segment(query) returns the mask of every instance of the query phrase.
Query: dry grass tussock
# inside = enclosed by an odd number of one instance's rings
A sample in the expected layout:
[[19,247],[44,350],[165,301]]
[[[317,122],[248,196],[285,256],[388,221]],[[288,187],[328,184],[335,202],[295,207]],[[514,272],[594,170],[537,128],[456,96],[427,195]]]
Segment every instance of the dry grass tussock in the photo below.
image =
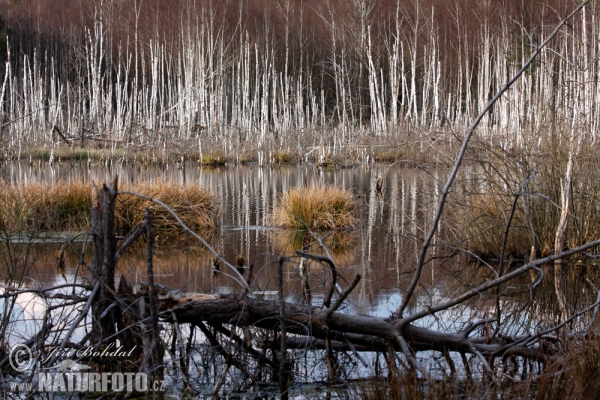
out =
[[[81,182],[63,183],[52,186],[37,184],[27,184],[14,187],[4,186],[0,189],[0,229],[6,232],[28,232],[51,231],[84,230],[89,228],[92,186]],[[173,209],[188,227],[197,231],[212,231],[215,227],[215,222],[221,211],[218,201],[208,190],[194,186],[184,186],[166,183],[142,183],[131,187],[124,186],[119,189],[137,192],[158,199]],[[116,211],[117,230],[127,231],[142,221],[145,207],[149,207],[153,213],[155,229],[163,232],[178,233],[183,231],[172,216],[160,206],[134,195],[122,194],[117,198]]]
[[[554,252],[554,241],[561,210],[561,193],[568,157],[568,146],[561,146],[551,143],[541,147],[541,151],[513,148],[506,150],[480,143],[474,149],[477,165],[468,181],[463,181],[461,190],[457,190],[450,201],[452,211],[449,215],[449,224],[464,241],[463,246],[485,258],[498,258],[501,252],[501,246],[514,203],[515,210],[510,226],[504,253],[506,257],[527,258],[534,244],[536,249],[536,257],[545,256]],[[597,238],[600,233],[600,191],[600,175],[596,173],[600,167],[600,159],[595,148],[583,144],[579,153],[574,160],[569,224],[567,231],[567,247],[575,247]]]
[[4,231],[17,232],[57,231],[85,229],[89,227],[91,200],[91,188],[81,182],[67,184],[48,186],[40,184],[27,184],[15,186],[2,185],[0,192],[0,228]]
[[308,229],[318,231],[353,229],[358,220],[352,215],[356,204],[350,191],[343,189],[327,186],[312,186],[299,189],[292,189],[280,196],[271,219],[275,225],[302,230]]
[[[221,214],[221,208],[217,198],[206,189],[195,186],[185,186],[169,183],[157,183],[142,184],[134,187],[125,187],[121,189],[140,193],[161,201],[170,207],[182,220],[187,226],[194,230],[211,231],[215,229],[217,217]],[[163,207],[137,196],[129,195],[120,195],[116,208],[116,219],[118,227],[126,229],[133,227],[142,221],[145,207],[149,207],[153,214],[153,221],[155,226],[162,230],[177,233],[181,232],[181,228],[175,220]]]

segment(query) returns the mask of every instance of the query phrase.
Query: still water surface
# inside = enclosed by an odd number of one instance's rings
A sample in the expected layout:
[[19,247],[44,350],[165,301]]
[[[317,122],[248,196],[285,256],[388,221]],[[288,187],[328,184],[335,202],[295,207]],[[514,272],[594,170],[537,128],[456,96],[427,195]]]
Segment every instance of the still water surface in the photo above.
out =
[[[269,217],[275,207],[279,196],[292,188],[320,184],[351,190],[357,201],[356,215],[360,224],[351,233],[339,236],[324,234],[319,237],[327,247],[344,279],[350,281],[359,273],[363,279],[350,297],[351,311],[363,314],[387,316],[395,309],[401,298],[401,289],[408,285],[416,260],[419,241],[430,224],[440,188],[439,180],[446,176],[442,173],[382,165],[342,169],[319,169],[312,165],[263,167],[254,165],[212,169],[189,166],[183,170],[168,166],[157,168],[88,166],[84,164],[30,165],[26,163],[5,164],[0,175],[9,185],[37,182],[62,185],[81,180],[98,184],[118,176],[120,181],[133,185],[146,181],[170,182],[207,188],[219,198],[223,211],[219,218],[217,230],[208,236],[209,243],[234,266],[237,255],[243,255],[246,266],[253,260],[257,290],[269,292],[276,289],[276,270],[274,261],[281,255],[291,256],[302,247],[302,238],[290,231],[272,226]],[[189,238],[161,242],[156,248],[154,266],[159,282],[182,290],[219,293],[238,292],[239,286],[224,273],[216,280],[212,275],[212,256],[200,244]],[[131,283],[146,281],[143,251],[141,247],[120,262],[120,271]],[[54,272],[55,256],[53,252],[37,259],[39,284],[46,284],[63,279]],[[424,283],[443,292],[445,271],[450,267],[441,260],[429,263]],[[292,299],[302,295],[297,259],[296,264],[286,267],[286,295]],[[311,267],[311,279],[315,280],[313,287],[318,302],[319,289],[326,278],[325,270],[318,266]],[[378,175],[384,178],[383,196],[376,196],[375,183]],[[311,240],[311,251],[324,255],[324,250],[317,240]],[[434,245],[446,242],[443,229],[434,239]]]

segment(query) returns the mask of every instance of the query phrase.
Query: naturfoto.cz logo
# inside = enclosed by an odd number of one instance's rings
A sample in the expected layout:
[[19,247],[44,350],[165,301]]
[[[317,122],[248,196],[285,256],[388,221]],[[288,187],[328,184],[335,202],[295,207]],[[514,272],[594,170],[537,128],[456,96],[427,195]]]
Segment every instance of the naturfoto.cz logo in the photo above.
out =
[[[87,372],[92,367],[67,357],[88,357],[92,356],[109,357],[129,357],[134,349],[125,352],[121,347],[115,348],[115,344],[109,344],[103,351],[96,351],[91,347],[74,351],[57,348],[50,349],[48,357],[40,365],[40,371],[34,374],[33,383],[22,383],[14,382],[10,384],[12,391],[25,392],[36,390],[40,392],[133,392],[164,391],[164,381],[155,380],[150,383],[147,373],[95,372]],[[31,349],[26,344],[20,344],[13,347],[9,355],[9,361],[11,366],[15,371],[23,373],[30,370],[36,360],[32,355]],[[60,362],[52,366],[43,365],[55,355],[63,358]]]

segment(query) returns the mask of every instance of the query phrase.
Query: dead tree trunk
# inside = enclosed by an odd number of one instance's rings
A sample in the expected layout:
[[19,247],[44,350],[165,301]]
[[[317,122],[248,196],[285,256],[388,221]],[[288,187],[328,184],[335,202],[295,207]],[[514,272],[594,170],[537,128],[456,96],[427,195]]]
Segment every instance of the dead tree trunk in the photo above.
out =
[[[410,345],[412,351],[436,350],[444,352],[453,351],[461,353],[480,354],[487,358],[499,356],[520,356],[538,361],[546,362],[548,356],[543,352],[524,345],[507,346],[505,341],[491,342],[485,338],[469,337],[473,330],[469,327],[455,333],[444,333],[411,325],[404,326],[402,333],[392,319],[376,317],[346,314],[293,303],[286,303],[284,316],[287,332],[293,335],[285,345],[296,349],[301,342],[306,347],[327,348],[329,340],[332,348],[348,350],[385,352],[390,342],[396,351],[401,351],[397,338],[402,335]],[[166,322],[173,321],[173,314],[179,323],[199,324],[205,322],[217,326],[235,321],[238,327],[254,327],[278,331],[282,317],[281,304],[277,301],[267,301],[248,298],[240,298],[234,295],[215,295],[184,293],[162,286],[158,293],[158,305]],[[312,336],[314,340],[298,340],[298,336]],[[273,348],[281,347],[278,341],[268,345]],[[510,338],[510,342],[516,342],[519,338]]]
[[[92,302],[92,327],[91,344],[101,348],[109,341],[113,342],[118,340],[119,344],[130,351],[131,358],[119,366],[119,370],[130,372],[145,371],[153,381],[163,379],[163,363],[164,349],[160,341],[160,334],[156,309],[156,295],[154,291],[154,281],[152,260],[153,242],[152,224],[150,212],[146,209],[144,220],[125,240],[118,249],[115,233],[115,203],[118,193],[118,178],[100,188],[94,186],[91,215],[91,230],[93,234],[92,267],[93,283],[100,282],[100,289]],[[147,271],[148,283],[147,295],[137,301],[138,297],[125,279],[121,277],[118,290],[115,292],[115,271],[118,260],[128,246],[140,237],[146,232],[147,242]]]
[[[475,334],[476,329],[494,321],[490,319],[469,322],[453,331],[443,332],[417,326],[413,323],[425,317],[465,303],[469,299],[479,296],[534,269],[540,270],[540,266],[599,245],[600,239],[582,246],[528,263],[493,280],[488,281],[454,298],[439,304],[433,304],[425,310],[418,311],[401,319],[347,314],[337,310],[360,280],[359,274],[334,300],[326,294],[323,308],[288,302],[283,303],[282,293],[274,300],[262,300],[252,297],[252,293],[241,295],[218,295],[181,292],[164,286],[156,285],[157,305],[160,317],[165,323],[189,324],[200,327],[213,346],[225,358],[227,365],[238,369],[249,379],[254,380],[254,374],[249,372],[244,361],[246,356],[253,358],[261,366],[271,369],[273,376],[279,376],[286,367],[279,364],[284,358],[270,360],[265,356],[267,349],[274,355],[279,352],[279,357],[286,357],[285,352],[300,348],[325,350],[328,363],[334,360],[333,353],[338,351],[351,352],[357,360],[361,360],[359,353],[365,351],[394,355],[388,358],[389,368],[398,369],[396,351],[404,354],[408,362],[399,367],[415,371],[420,367],[414,354],[421,351],[435,351],[447,358],[453,352],[462,356],[469,354],[478,360],[492,377],[496,359],[511,360],[519,358],[527,362],[539,362],[545,365],[560,353],[560,338],[556,333],[564,324],[533,335]],[[236,331],[249,332],[256,329],[263,329],[275,333],[261,340],[244,340],[236,335]],[[588,308],[574,314],[570,318],[576,318],[600,304],[600,300]],[[302,256],[325,261],[320,257],[298,252]],[[222,342],[205,325],[220,333]],[[240,350],[239,357],[227,349],[236,348]],[[333,279],[328,287],[335,287],[337,282]],[[149,293],[143,289],[139,296],[145,296]],[[464,363],[468,373],[469,364]],[[280,333],[285,326],[285,334]]]
[[[559,223],[556,231],[555,242],[555,253],[560,253],[565,246],[566,242],[567,230],[571,204],[571,192],[573,168],[574,146],[574,131],[572,131],[570,141],[569,155],[563,184],[561,188],[561,211]],[[555,291],[561,313],[561,322],[567,321],[569,312],[567,306],[567,298],[564,277],[563,267],[564,261],[561,259],[557,259],[554,265],[554,275]]]
[[99,189],[94,185],[92,194],[91,229],[93,236],[92,265],[93,283],[100,282],[100,289],[93,302],[92,309],[93,324],[92,329],[92,343],[100,343],[103,339],[115,334],[116,317],[115,292],[116,242],[115,233],[114,210],[118,187],[118,179],[116,178],[112,183],[104,184]]

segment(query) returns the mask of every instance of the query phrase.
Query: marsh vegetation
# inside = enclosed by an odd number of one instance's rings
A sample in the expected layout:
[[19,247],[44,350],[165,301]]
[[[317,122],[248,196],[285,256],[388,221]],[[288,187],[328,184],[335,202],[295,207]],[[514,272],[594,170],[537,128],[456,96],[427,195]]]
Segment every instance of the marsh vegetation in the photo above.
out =
[[[93,183],[86,184],[82,181],[60,182],[55,184],[29,183],[22,183],[0,191],[0,231],[7,234],[27,232],[35,233],[44,232],[83,231],[89,228],[90,222],[89,210],[92,199]],[[125,186],[124,190],[132,190],[168,203],[186,225],[195,230],[207,234],[213,231],[221,209],[217,199],[206,189],[193,186],[185,186],[174,183],[147,183],[130,186]],[[155,228],[163,235],[175,235],[183,233],[177,221],[169,219],[164,211],[147,200],[133,197],[123,199],[115,206],[115,226],[121,232],[128,232],[142,221],[144,208],[149,207],[155,216]]]
[[313,230],[320,231],[333,231],[348,230],[355,226],[357,221],[353,215],[355,200],[351,192],[340,188],[319,186],[311,186],[298,189],[293,188],[281,196],[272,218],[275,224],[301,231]]
[[[288,396],[303,385],[327,381],[328,395],[397,398],[477,397],[594,398],[597,389],[600,274],[596,274],[600,219],[597,142],[600,96],[598,3],[541,2],[332,1],[316,4],[293,0],[266,1],[82,2],[22,0],[3,4],[2,45],[0,218],[3,285],[0,352],[0,369],[14,381],[31,379],[52,346],[105,346],[110,339],[139,350],[125,363],[93,358],[80,360],[95,370],[141,371],[157,379],[170,376],[170,390],[180,395]],[[19,375],[6,369],[16,339],[31,345],[36,362]],[[54,281],[33,280],[46,245],[58,254]],[[286,168],[297,168],[294,180]]]

